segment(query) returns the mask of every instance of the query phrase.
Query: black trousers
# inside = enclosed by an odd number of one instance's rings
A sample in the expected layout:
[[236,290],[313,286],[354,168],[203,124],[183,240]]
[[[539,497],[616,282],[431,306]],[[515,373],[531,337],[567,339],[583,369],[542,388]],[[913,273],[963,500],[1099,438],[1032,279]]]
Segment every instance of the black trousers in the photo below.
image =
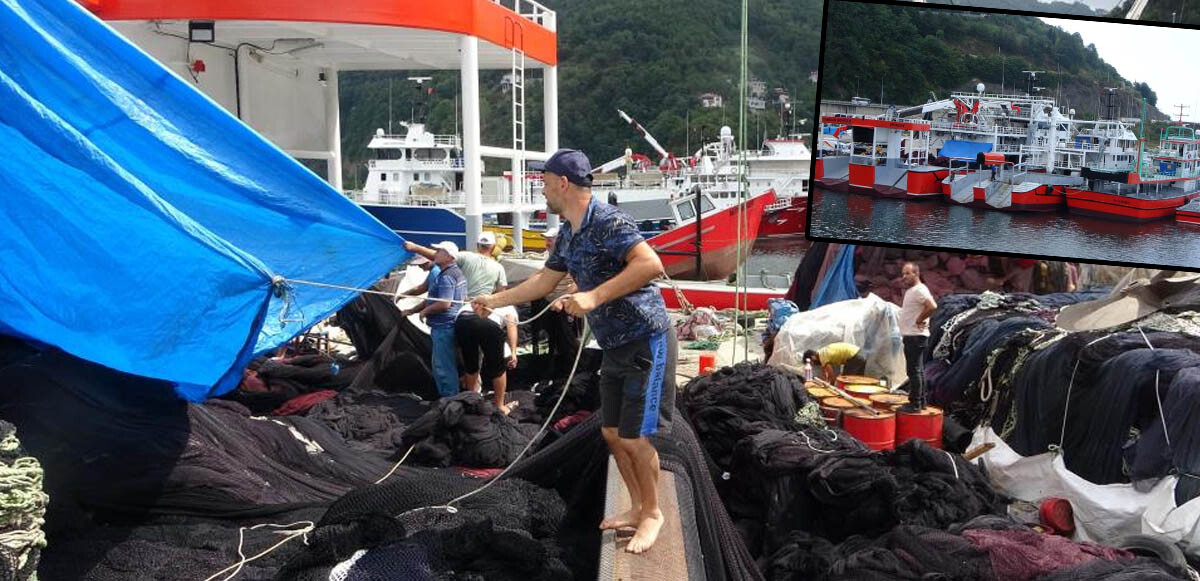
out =
[[[565,377],[569,372],[579,345],[579,332],[568,314],[563,311],[550,310],[532,323],[532,339],[536,344],[539,335],[543,330],[547,335],[552,363],[552,377]],[[542,311],[549,303],[544,299],[537,299],[531,302],[531,313],[536,314]]]
[[908,388],[910,402],[919,407],[923,407],[927,404],[923,371],[924,361],[924,353],[929,337],[922,335],[913,336],[903,336],[903,343],[906,362],[906,369],[908,377]]
[[[504,356],[504,347],[506,339],[505,330],[490,319],[482,318],[472,313],[462,313],[455,321],[455,338],[463,358],[463,372],[469,374],[481,373],[483,379],[489,381],[505,373],[507,368]],[[482,351],[482,367],[479,361]]]

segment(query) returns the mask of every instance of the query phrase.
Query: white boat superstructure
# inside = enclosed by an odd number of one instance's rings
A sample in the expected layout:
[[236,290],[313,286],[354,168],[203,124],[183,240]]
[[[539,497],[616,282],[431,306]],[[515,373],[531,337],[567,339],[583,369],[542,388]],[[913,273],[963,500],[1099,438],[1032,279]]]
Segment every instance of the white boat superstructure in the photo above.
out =
[[465,166],[460,138],[456,135],[439,135],[427,132],[424,124],[400,122],[408,131],[403,135],[387,134],[382,128],[378,129],[367,147],[374,154],[367,164],[368,174],[362,192],[354,198],[360,203],[386,205],[439,205],[458,208],[465,207],[462,185]]

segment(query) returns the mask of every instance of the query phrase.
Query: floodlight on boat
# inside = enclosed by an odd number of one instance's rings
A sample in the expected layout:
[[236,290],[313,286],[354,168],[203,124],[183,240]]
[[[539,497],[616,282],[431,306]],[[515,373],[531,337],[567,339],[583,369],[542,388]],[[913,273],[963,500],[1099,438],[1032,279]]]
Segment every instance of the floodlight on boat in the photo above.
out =
[[189,41],[196,43],[211,43],[215,41],[215,21],[191,20],[188,24]]

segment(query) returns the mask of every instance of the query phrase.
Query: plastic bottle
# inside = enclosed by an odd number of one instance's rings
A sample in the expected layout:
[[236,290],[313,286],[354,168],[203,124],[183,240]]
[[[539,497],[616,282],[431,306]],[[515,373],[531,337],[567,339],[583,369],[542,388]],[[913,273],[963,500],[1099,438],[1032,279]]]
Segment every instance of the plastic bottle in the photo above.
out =
[[806,358],[804,368],[804,377],[805,381],[811,381],[813,378],[813,368],[810,360]]

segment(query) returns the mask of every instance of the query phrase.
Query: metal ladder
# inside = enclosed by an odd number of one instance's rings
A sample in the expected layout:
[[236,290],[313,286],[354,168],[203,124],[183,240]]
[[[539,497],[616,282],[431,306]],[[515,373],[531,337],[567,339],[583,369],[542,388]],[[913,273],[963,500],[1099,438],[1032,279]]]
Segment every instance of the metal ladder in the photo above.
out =
[[526,143],[525,90],[525,54],[523,50],[523,36],[519,24],[513,27],[513,36],[511,45],[512,61],[512,148],[514,152],[511,191],[511,202],[515,204],[520,203],[526,203],[524,187],[524,175]]

